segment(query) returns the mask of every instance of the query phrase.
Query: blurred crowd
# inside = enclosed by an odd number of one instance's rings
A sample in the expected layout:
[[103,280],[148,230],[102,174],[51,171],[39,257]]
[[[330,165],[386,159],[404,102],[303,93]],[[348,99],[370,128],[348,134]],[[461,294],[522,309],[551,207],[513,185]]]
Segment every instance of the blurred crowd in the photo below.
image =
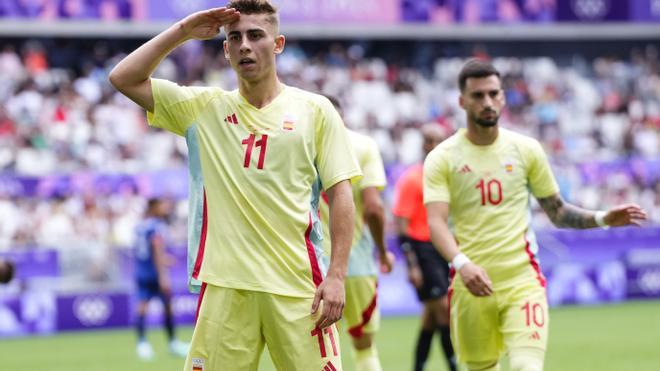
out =
[[[502,126],[539,138],[549,155],[565,197],[571,202],[598,210],[624,201],[638,202],[648,210],[654,223],[660,220],[660,65],[658,50],[651,46],[637,49],[625,58],[603,57],[590,60],[577,58],[561,65],[551,58],[493,57],[495,66],[502,72],[508,107],[501,119]],[[70,49],[48,48],[35,40],[6,46],[0,53],[0,174],[4,177],[36,177],[85,171],[132,174],[186,166],[187,149],[183,138],[147,127],[144,111],[112,89],[107,80],[109,70],[123,57],[100,42],[75,55]],[[433,64],[420,68],[392,62],[383,57],[368,55],[362,44],[329,44],[325,50],[313,52],[293,42],[278,60],[281,79],[290,85],[339,97],[348,127],[370,134],[378,143],[390,175],[399,173],[402,167],[420,160],[421,140],[418,129],[425,122],[436,122],[449,134],[465,124],[464,112],[459,108],[456,78],[465,58],[437,58]],[[93,246],[101,255],[114,246],[131,246],[132,228],[141,216],[146,195],[136,188],[99,196],[94,191],[59,194],[52,198],[19,197],[0,186],[0,251],[14,246],[45,246],[66,249],[74,245]],[[174,52],[158,69],[155,76],[190,85],[201,84],[235,89],[237,80],[216,43],[189,42]],[[180,200],[171,226],[174,244],[185,244],[186,200]],[[537,218],[537,226],[547,227],[546,219]],[[482,49],[476,53],[488,58]]]

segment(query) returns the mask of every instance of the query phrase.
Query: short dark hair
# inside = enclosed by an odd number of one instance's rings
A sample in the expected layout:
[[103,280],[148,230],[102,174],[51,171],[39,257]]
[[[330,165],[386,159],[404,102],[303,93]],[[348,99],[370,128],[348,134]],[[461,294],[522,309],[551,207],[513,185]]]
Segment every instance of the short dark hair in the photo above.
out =
[[280,24],[279,23],[278,16],[278,9],[272,4],[267,0],[231,0],[225,7],[230,8],[236,9],[239,13],[248,15],[253,14],[264,14],[268,15],[268,21],[276,25]]
[[480,59],[469,59],[465,64],[459,73],[458,82],[461,93],[465,90],[466,84],[468,78],[483,78],[495,75],[500,79],[500,74],[498,70],[488,61]]
[[0,264],[1,264],[5,265],[6,269],[0,269],[0,283],[7,283],[11,281],[14,276],[15,269],[14,265],[11,261],[5,260],[0,260]]

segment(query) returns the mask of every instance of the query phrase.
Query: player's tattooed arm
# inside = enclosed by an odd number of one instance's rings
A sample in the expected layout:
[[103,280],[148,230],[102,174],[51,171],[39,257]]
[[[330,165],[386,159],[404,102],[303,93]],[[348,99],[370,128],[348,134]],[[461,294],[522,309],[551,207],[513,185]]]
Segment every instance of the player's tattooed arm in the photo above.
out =
[[580,208],[565,202],[558,193],[549,197],[537,199],[540,205],[555,226],[559,228],[568,228],[581,229],[594,228],[598,227],[594,218],[594,212]]

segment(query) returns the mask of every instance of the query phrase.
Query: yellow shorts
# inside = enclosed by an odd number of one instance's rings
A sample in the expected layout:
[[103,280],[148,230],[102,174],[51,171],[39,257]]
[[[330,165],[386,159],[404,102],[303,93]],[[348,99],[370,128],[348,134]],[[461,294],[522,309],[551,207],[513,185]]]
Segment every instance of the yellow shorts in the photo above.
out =
[[350,335],[355,338],[363,336],[366,333],[374,333],[380,328],[380,312],[377,303],[377,278],[373,276],[358,276],[356,277],[348,277],[345,282],[346,299],[343,316]]
[[547,345],[549,321],[548,308],[545,288],[536,283],[496,291],[489,297],[474,297],[465,287],[450,293],[450,317],[452,341],[457,355],[458,361],[462,363],[495,361],[501,357],[503,352],[521,348],[534,348],[545,351]]
[[203,288],[197,323],[194,330],[190,351],[186,360],[184,371],[240,371],[257,370],[259,359],[266,344],[272,360],[277,370],[296,371],[342,371],[339,338],[335,325],[322,330],[315,328],[315,322],[321,310],[311,316],[312,298],[295,298],[254,291],[238,290],[208,285]]

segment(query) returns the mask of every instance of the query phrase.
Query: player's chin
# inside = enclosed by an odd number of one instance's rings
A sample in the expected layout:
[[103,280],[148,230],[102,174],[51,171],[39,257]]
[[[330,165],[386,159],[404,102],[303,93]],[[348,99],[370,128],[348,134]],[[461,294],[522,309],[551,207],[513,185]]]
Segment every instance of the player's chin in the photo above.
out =
[[250,81],[255,81],[259,79],[259,73],[256,67],[257,66],[248,66],[250,67],[244,66],[239,64],[235,69],[235,70],[239,77],[245,80]]

